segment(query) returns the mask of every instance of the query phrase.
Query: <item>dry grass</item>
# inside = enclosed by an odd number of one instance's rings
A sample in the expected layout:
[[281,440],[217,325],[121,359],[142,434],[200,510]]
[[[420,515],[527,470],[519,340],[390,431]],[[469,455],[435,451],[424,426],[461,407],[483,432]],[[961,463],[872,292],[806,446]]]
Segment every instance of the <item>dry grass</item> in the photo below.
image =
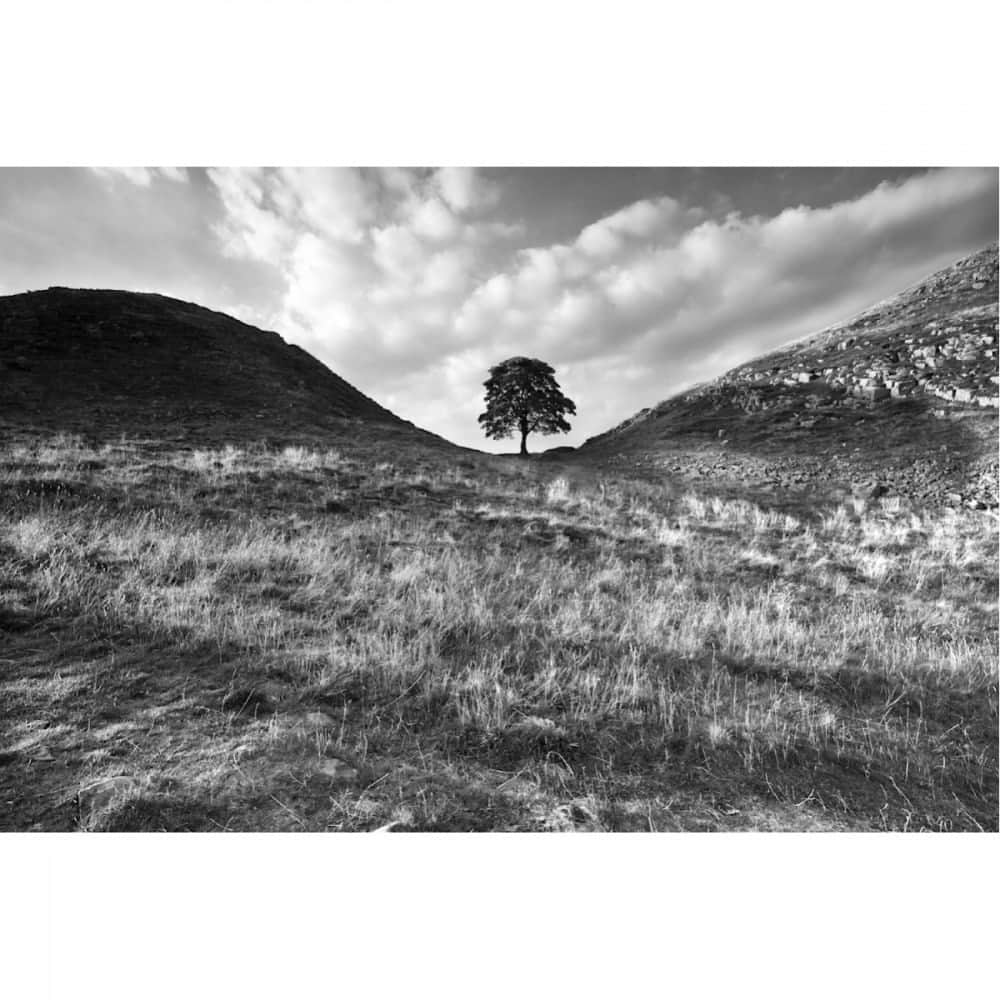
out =
[[0,754],[0,825],[7,829],[514,829],[679,830],[754,829],[997,830],[997,529],[988,514],[916,511],[898,500],[826,509],[775,510],[637,481],[605,479],[589,469],[432,452],[389,455],[356,445],[192,449],[169,443],[126,441],[95,446],[65,437],[10,443],[0,455],[0,628],[4,730]]

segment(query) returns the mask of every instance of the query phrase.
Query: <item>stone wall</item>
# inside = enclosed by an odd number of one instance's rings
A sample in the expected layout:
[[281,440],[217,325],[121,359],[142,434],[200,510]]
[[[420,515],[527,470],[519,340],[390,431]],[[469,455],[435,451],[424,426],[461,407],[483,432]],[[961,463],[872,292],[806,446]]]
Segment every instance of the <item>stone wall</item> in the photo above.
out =
[[1000,380],[998,376],[997,249],[995,245],[956,264],[906,292],[808,340],[745,365],[688,394],[688,398],[711,396],[722,387],[787,387],[824,383],[849,405],[853,399],[875,402],[921,394],[967,406],[1000,407]]

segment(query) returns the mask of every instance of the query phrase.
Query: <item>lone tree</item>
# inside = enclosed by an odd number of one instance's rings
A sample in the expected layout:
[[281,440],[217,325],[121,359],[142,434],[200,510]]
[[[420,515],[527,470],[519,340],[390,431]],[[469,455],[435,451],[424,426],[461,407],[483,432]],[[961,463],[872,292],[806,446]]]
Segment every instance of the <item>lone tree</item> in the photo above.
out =
[[526,443],[528,434],[537,431],[543,434],[566,433],[571,429],[563,414],[577,414],[574,402],[563,395],[554,376],[554,369],[543,361],[522,357],[513,357],[491,368],[490,377],[484,384],[486,388],[486,411],[477,418],[487,437],[499,439],[511,436],[517,429],[521,435],[520,454],[528,455]]

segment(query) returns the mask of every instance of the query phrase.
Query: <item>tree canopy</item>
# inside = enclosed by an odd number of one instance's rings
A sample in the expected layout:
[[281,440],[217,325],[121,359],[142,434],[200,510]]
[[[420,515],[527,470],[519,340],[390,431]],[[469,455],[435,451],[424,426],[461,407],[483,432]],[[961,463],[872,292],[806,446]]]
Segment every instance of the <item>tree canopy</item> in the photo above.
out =
[[544,361],[523,357],[513,357],[491,368],[489,378],[484,384],[486,391],[486,411],[477,418],[487,437],[499,439],[511,436],[517,430],[521,435],[520,454],[528,455],[526,442],[529,434],[535,431],[542,434],[567,433],[571,428],[563,414],[576,415],[575,403],[563,394],[554,376],[554,369]]

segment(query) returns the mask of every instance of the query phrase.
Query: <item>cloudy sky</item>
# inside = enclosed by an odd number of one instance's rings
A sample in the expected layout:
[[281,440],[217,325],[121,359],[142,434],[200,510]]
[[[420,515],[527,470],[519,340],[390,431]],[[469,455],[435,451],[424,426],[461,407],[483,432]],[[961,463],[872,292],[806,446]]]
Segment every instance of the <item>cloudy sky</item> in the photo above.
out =
[[570,435],[531,441],[534,448],[578,443],[674,392],[851,314],[997,238],[997,169],[533,168],[473,169],[2,168],[0,172],[0,295],[57,285],[155,291],[219,309],[298,343],[395,413],[460,444],[497,451],[515,444],[485,441],[476,423],[489,366],[516,354],[548,360],[579,412]]

